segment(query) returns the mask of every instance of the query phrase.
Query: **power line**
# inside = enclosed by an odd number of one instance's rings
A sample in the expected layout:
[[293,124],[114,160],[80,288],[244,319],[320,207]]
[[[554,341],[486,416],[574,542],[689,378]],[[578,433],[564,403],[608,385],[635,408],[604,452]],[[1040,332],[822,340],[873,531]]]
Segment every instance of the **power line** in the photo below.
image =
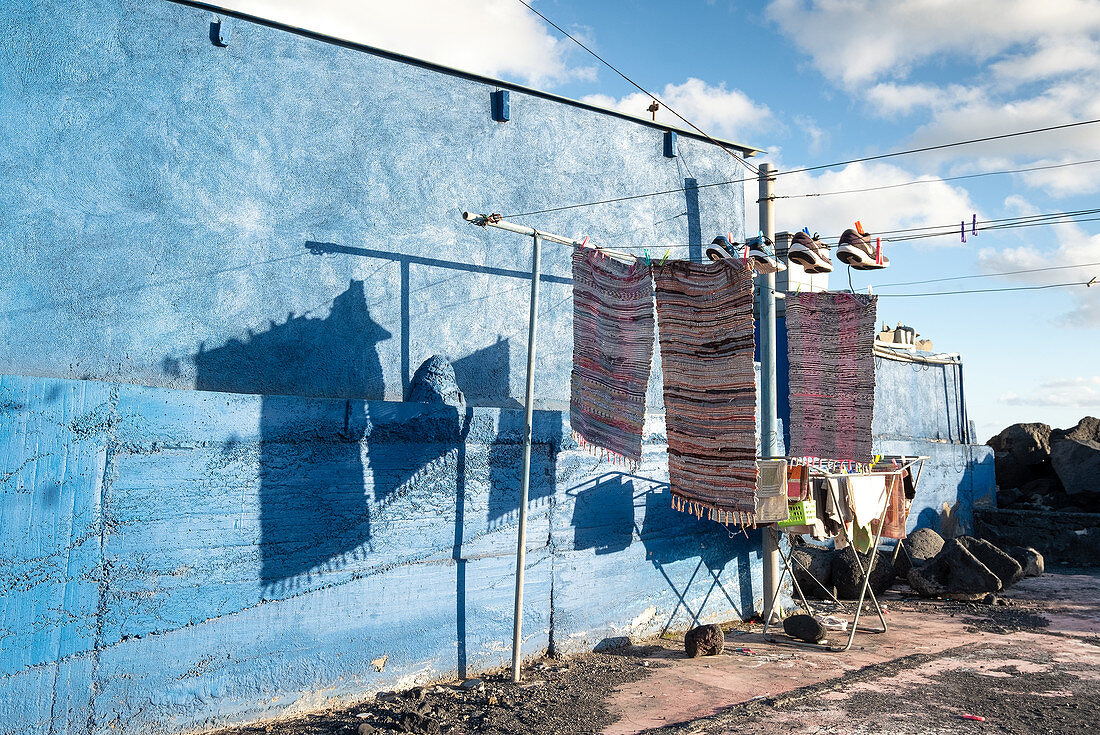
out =
[[664,106],[668,111],[726,152],[742,165],[755,174],[759,173],[758,169],[750,164],[672,108],[666,103],[642,87],[633,80],[578,39],[559,26],[524,0],[517,0],[535,14],[586,51],[637,89],[654,101]]
[[914,285],[972,279],[998,277],[1043,272],[1087,267],[1100,266],[1100,262],[1091,262],[1078,264],[1037,268],[982,274],[967,275],[905,282],[895,282],[880,284],[871,284],[875,289],[908,285]]
[[902,294],[877,294],[882,297],[896,297],[900,298],[970,294],[1018,291],[1027,291],[1069,287],[1074,286],[1089,286],[1094,285],[1095,277],[1090,281],[1074,282],[1033,286],[1027,286],[955,291]]
[[946,182],[978,178],[990,176],[1023,173],[1099,163],[1100,158],[1059,164],[992,171],[949,177],[941,177],[921,179],[896,184],[843,190],[776,196],[772,199],[786,199],[816,197],[858,193],[865,193],[907,187],[915,185]]
[[[776,172],[771,175],[776,177],[819,170],[857,163],[913,154],[977,143],[1100,123],[1100,119],[1093,119],[1053,126],[1017,131],[1003,134],[905,150],[808,167]],[[711,183],[619,197],[547,208],[528,212],[503,215],[510,219],[567,210],[683,192],[691,190],[742,183],[754,180],[752,177]]]

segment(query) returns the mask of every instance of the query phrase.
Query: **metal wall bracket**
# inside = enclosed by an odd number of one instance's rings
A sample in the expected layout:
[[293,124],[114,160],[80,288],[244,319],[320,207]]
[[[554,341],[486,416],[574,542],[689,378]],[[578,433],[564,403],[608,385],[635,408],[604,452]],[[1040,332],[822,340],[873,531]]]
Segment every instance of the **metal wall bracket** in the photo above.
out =
[[231,39],[231,28],[226,19],[217,19],[210,24],[210,38],[212,43],[217,46],[222,47],[228,46]]
[[664,135],[664,156],[666,157],[673,158],[678,156],[677,134],[673,131],[666,131]]
[[499,90],[491,93],[491,112],[493,120],[499,122],[507,122],[510,118],[510,94],[509,90]]

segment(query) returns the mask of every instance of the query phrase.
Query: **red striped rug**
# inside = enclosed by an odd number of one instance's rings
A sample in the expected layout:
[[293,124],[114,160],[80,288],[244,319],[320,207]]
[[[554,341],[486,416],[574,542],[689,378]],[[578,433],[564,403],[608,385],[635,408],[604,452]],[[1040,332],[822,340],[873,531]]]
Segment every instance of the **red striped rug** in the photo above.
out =
[[725,261],[704,264],[676,261],[653,267],[655,282],[664,393],[670,484],[677,508],[725,523],[752,524],[754,516],[757,478],[756,453],[756,387],[754,366],[753,297],[751,270]]
[[654,339],[653,285],[647,268],[641,263],[625,264],[607,257],[590,248],[576,249],[573,256],[574,336],[570,412],[571,428],[577,440],[591,448],[605,451],[635,464],[640,462],[647,387],[651,371]]

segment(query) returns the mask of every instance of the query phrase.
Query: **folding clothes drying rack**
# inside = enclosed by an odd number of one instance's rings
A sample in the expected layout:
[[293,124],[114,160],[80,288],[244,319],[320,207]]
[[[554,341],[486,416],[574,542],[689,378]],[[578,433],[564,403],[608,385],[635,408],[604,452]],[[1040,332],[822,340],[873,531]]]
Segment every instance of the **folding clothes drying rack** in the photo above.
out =
[[[834,646],[823,643],[812,643],[792,640],[782,642],[834,652],[845,652],[852,646],[857,629],[865,597],[869,595],[881,625],[881,630],[865,628],[863,632],[879,634],[887,632],[888,626],[881,608],[874,593],[870,588],[870,570],[875,561],[875,556],[871,557],[868,568],[864,569],[859,553],[852,553],[863,580],[860,593],[849,629],[847,643],[842,646]],[[876,475],[889,476],[898,475],[916,465],[918,470],[913,478],[913,488],[916,489],[927,456],[886,455],[876,457],[876,462],[862,464]],[[818,478],[840,478],[862,473],[840,472],[856,463],[801,457],[780,457],[788,462],[807,468]],[[781,572],[777,587],[781,586],[784,577],[788,574],[805,610],[812,615],[813,610],[802,590],[792,568],[792,548],[786,555],[777,541],[784,568]],[[871,552],[875,554],[881,542],[885,515],[890,506],[892,495],[903,483],[890,482],[886,493],[884,506],[878,516],[878,529],[873,538]],[[780,642],[777,638],[768,638],[768,631],[773,619],[774,600],[766,613],[763,635],[768,642]],[[840,499],[836,494],[836,489],[831,482],[827,488],[835,505],[840,508]],[[841,533],[847,544],[851,546],[846,525],[841,524]],[[764,529],[765,533],[779,533],[778,525],[773,523]],[[890,462],[894,465],[883,471],[874,470],[884,462]],[[825,592],[836,603],[842,605],[840,601],[821,585]]]

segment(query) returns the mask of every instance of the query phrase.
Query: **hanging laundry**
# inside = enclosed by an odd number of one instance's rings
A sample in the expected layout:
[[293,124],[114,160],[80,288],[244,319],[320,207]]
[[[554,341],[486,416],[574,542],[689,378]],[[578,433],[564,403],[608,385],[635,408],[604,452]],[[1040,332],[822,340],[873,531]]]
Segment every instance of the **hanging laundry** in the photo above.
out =
[[[906,526],[908,514],[908,505],[903,487],[903,478],[896,473],[886,474],[886,483],[888,495],[885,513],[882,520],[882,534],[883,538],[902,539],[906,537]],[[872,530],[878,530],[878,523],[872,523]]]
[[791,420],[791,454],[822,457],[868,463],[872,457],[872,427],[875,381],[873,349],[875,330],[877,297],[835,292],[803,292],[786,294]]
[[756,386],[753,359],[754,350],[752,274],[747,268],[724,260],[702,264],[678,260],[654,267],[659,340],[663,373],[670,483],[679,507],[724,523],[752,523],[755,514],[756,464]]
[[769,523],[787,520],[789,516],[787,498],[787,464],[785,460],[763,460],[758,463],[759,473],[759,480],[756,493],[756,507],[755,511],[757,523]]
[[873,524],[881,519],[885,510],[887,484],[885,474],[869,474],[865,475],[851,475],[845,478],[849,503],[853,516],[852,546],[862,553],[868,552],[873,544]]
[[626,264],[602,255],[594,248],[579,248],[573,254],[574,339],[571,384],[570,419],[573,433],[581,442],[625,458],[635,464],[640,462],[647,389],[652,365],[654,334],[654,301],[653,286],[648,269],[641,263]]

